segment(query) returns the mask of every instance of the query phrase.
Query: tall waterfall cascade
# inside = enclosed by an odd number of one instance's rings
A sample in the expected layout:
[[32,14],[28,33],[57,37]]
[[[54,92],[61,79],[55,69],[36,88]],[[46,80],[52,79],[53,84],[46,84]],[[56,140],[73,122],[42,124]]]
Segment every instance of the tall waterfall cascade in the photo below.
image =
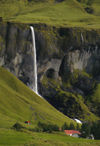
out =
[[30,26],[31,31],[32,35],[32,48],[34,56],[33,55],[34,61],[34,84],[32,90],[37,94],[38,94],[38,90],[37,81],[37,64],[36,55],[36,51],[35,38],[35,34],[33,26]]

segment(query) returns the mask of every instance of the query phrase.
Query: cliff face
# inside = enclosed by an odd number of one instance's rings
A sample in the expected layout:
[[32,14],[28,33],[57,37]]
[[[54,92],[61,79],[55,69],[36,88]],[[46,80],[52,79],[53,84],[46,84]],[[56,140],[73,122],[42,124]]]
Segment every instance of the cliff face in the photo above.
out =
[[[100,41],[100,31],[92,30],[85,30],[81,28],[57,28],[41,24],[34,25],[36,37],[37,58],[38,76],[38,86],[40,94],[44,96],[48,101],[61,111],[71,117],[78,117],[80,118],[85,117],[85,112],[87,115],[91,115],[90,110],[100,116],[98,112],[97,112],[99,107],[97,105],[94,110],[93,108],[92,97],[91,99],[91,105],[87,108],[82,108],[88,104],[88,99],[91,97],[92,93],[96,88],[100,81]],[[32,88],[34,80],[33,59],[32,42],[32,38],[30,29],[29,25],[5,23],[1,23],[0,26],[0,65],[5,67],[11,71],[15,75],[27,85]],[[75,114],[75,108],[78,111]],[[81,100],[84,102],[80,105]],[[75,104],[75,107],[72,106]]]
[[[66,71],[67,67],[72,73],[75,69],[83,70],[87,72],[87,73],[94,74],[94,70],[99,68],[99,55],[100,51],[99,50],[100,46],[100,42],[99,41],[100,37],[99,32],[93,31],[88,31],[81,29],[73,28],[50,28],[46,27],[48,28],[42,27],[44,28],[39,28],[39,31],[36,36],[37,36],[37,45],[38,61],[41,65],[44,60],[46,63],[46,60],[50,60],[51,65],[47,65],[49,69],[50,68],[55,68],[53,69],[57,72],[61,71],[60,72],[60,76],[61,75],[63,71],[64,74]],[[58,66],[58,68],[55,67],[55,64],[59,65]],[[95,75],[97,76],[100,74],[98,73]],[[62,68],[62,72],[61,70]]]
[[0,45],[1,49],[0,56],[0,65],[6,67],[8,69],[16,76],[25,83],[25,84],[30,85],[31,88],[34,81],[33,76],[33,58],[31,38],[31,33],[29,27],[29,26],[13,24],[8,23],[6,24],[0,24],[0,34],[1,40],[2,40]]

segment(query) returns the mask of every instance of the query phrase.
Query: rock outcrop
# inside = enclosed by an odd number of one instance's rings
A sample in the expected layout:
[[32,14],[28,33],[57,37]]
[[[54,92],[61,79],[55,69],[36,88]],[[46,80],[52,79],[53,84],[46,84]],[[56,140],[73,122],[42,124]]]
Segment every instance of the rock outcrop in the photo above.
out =
[[[76,99],[78,95],[82,96],[83,103],[87,104],[87,96],[91,96],[97,85],[100,81],[100,30],[86,30],[82,28],[57,28],[43,24],[34,24],[35,31],[36,37],[37,59],[38,65],[37,63],[38,69],[38,87],[39,93],[43,96],[50,102],[54,105],[56,102],[53,103],[51,96],[56,98],[56,95],[60,100],[60,91],[71,93],[75,94],[75,97],[66,95],[67,100],[65,106],[63,102],[62,106],[58,109],[65,113],[74,118],[75,116],[74,109],[77,108],[71,105],[76,104],[78,109],[83,112],[76,114],[81,118],[82,118],[81,114],[84,113],[82,107],[78,105],[79,103]],[[34,80],[33,75],[34,71],[33,70],[33,61],[32,42],[32,38],[30,29],[28,24],[27,24],[0,23],[0,66],[4,66],[27,85],[32,88]],[[62,110],[63,107],[69,110]],[[55,105],[56,108],[60,106]],[[71,102],[71,100],[74,101],[76,102]],[[57,91],[59,87],[59,92]],[[69,101],[70,96],[70,103]],[[85,103],[84,101],[85,98]],[[91,106],[90,109],[91,111]]]

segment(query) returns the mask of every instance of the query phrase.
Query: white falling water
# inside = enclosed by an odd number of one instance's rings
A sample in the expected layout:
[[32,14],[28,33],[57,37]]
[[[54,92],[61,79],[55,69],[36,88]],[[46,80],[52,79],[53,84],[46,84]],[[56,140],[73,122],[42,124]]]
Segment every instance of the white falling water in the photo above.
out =
[[33,46],[32,47],[34,54],[34,81],[33,90],[37,95],[38,93],[37,80],[37,64],[36,55],[36,51],[35,38],[35,34],[34,29],[31,25],[30,27],[32,35],[32,42]]
[[74,119],[77,123],[82,124],[82,122],[78,119]]

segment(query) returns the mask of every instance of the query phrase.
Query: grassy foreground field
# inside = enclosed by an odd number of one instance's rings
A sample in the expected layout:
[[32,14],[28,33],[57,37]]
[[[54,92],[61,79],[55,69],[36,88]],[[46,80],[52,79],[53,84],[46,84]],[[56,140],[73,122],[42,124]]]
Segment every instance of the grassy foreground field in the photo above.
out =
[[51,133],[53,134],[45,133],[28,132],[19,132],[11,130],[3,129],[1,129],[0,132],[0,145],[4,145],[21,146],[25,145],[23,146],[100,146],[100,141],[93,140],[89,140],[78,138],[73,138],[69,136],[67,136],[63,133],[59,132],[60,133]]
[[[38,1],[33,0],[29,2],[26,0],[22,1],[24,0],[15,1],[17,0],[4,0],[6,1],[1,0],[0,3],[0,16],[6,21],[10,21],[22,23],[44,23],[50,25],[56,26],[73,27],[83,27],[88,29],[92,28],[95,29],[99,29],[100,27],[100,1],[98,0],[80,0],[83,2],[78,2],[78,0],[65,0],[62,2],[56,2],[53,0],[45,0],[41,1],[37,0]],[[92,8],[92,12],[90,13],[89,13],[85,10],[88,9],[88,11],[91,11]]]

